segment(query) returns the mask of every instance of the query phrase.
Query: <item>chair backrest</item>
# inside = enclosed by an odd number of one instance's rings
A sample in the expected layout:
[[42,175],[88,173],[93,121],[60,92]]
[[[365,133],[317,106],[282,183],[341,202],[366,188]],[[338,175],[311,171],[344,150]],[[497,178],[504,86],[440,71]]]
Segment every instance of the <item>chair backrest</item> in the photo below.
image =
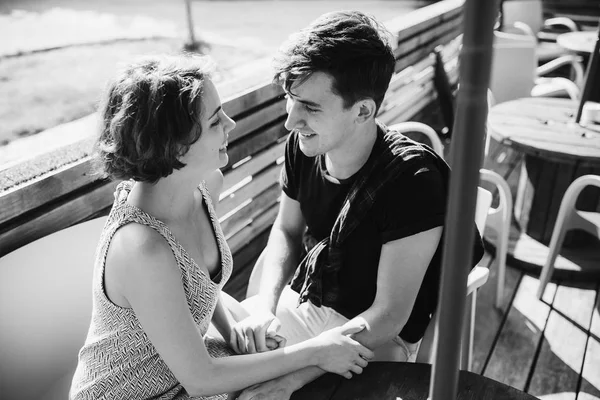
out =
[[[444,146],[441,140],[433,128],[423,123],[417,122],[403,122],[388,126],[392,130],[396,130],[401,133],[418,132],[427,137],[433,150],[444,159]],[[488,111],[492,106],[496,104],[495,98],[491,90],[489,88],[487,93]],[[486,132],[484,151],[484,155],[489,154],[490,140],[489,132]]]
[[435,130],[428,125],[420,122],[411,122],[403,122],[399,123],[389,126],[389,130],[395,130],[403,134],[406,134],[412,132],[418,132],[426,136],[429,141],[432,148],[439,156],[444,157],[444,147],[440,139]]
[[66,399],[77,360],[78,351],[84,343],[91,316],[92,302],[91,287],[94,255],[106,217],[102,217],[79,224],[57,232],[33,242],[0,258],[0,320],[3,324],[0,332],[0,383],[2,398],[37,399],[51,400]]
[[[490,130],[489,124],[486,124],[486,133],[484,149],[484,159],[489,154],[490,144],[490,134],[489,130]],[[488,88],[487,94],[488,116],[492,107],[496,104],[496,100],[494,95],[491,89]]]
[[475,215],[475,222],[479,231],[483,234],[483,232],[488,214],[488,212],[491,206],[493,197],[491,192],[480,187],[479,186],[477,196],[477,201]]
[[508,1],[506,0],[502,2],[502,17],[503,25],[508,28],[516,22],[521,22],[527,24],[535,35],[542,29],[544,21],[543,18],[543,6],[541,0],[528,0]]
[[[418,352],[416,360],[418,362],[430,363],[433,359],[435,329],[436,313],[434,313],[422,339]],[[492,193],[485,189],[479,187],[478,190],[475,217],[475,222],[479,231],[483,233],[487,216],[492,203]]]
[[494,38],[491,73],[489,86],[493,93],[497,103],[524,97],[529,97],[534,86],[537,63],[535,48],[536,44],[534,40],[526,36],[494,31]]

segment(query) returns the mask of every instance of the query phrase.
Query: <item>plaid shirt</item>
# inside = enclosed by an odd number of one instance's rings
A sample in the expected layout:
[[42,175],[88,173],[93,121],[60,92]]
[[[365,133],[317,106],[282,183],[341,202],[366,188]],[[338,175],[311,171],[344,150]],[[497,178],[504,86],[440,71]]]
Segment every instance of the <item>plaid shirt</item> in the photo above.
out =
[[[372,151],[366,163],[360,170],[345,199],[332,229],[330,236],[315,244],[308,252],[297,269],[291,284],[292,289],[299,293],[299,304],[309,300],[318,307],[325,306],[334,307],[338,301],[339,295],[339,284],[338,273],[343,266],[342,243],[359,225],[368,213],[375,202],[379,193],[406,169],[423,160],[422,156],[423,152],[431,153],[435,159],[445,164],[430,148],[417,143],[394,131],[390,131],[384,124],[378,124],[377,138]],[[446,166],[442,171],[448,171]]]

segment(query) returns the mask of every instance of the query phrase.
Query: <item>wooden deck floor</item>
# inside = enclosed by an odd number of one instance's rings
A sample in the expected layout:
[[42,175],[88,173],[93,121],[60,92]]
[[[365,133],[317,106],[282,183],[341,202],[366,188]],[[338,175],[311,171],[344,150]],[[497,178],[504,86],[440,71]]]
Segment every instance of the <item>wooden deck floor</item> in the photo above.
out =
[[[539,283],[537,277],[528,275],[521,270],[508,266],[505,281],[504,300],[501,310],[494,307],[497,273],[494,257],[488,252],[483,261],[490,267],[490,279],[480,290],[477,307],[474,346],[474,371],[527,392],[542,399],[579,400],[600,399],[600,282],[594,281],[574,284],[570,282],[555,282],[548,285],[542,300],[537,299],[536,293]],[[512,189],[513,197],[516,189],[522,156],[496,143],[492,143],[489,157],[485,161],[485,167],[494,170],[505,177]]]
[[504,302],[501,309],[495,308],[494,303],[497,270],[494,258],[487,254],[484,260],[490,267],[490,279],[479,291],[476,316],[473,371],[545,399],[564,399],[575,400],[600,399],[600,311],[599,288],[597,283],[590,288],[573,287],[552,283],[548,285],[543,300],[537,300],[538,279],[511,267],[507,268]]

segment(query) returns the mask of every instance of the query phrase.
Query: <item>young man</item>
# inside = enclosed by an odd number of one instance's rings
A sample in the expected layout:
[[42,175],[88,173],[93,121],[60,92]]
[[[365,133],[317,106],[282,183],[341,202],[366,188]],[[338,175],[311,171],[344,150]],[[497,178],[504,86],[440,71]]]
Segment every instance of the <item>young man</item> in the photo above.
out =
[[[266,352],[265,338],[277,331],[290,344],[305,340],[333,326],[365,325],[365,329],[352,337],[375,352],[376,360],[414,361],[419,344],[437,304],[443,229],[449,172],[448,166],[431,150],[387,129],[375,119],[394,70],[395,60],[384,29],[373,19],[359,12],[337,12],[324,15],[290,39],[277,56],[275,80],[286,92],[288,117],[285,125],[291,132],[285,149],[285,163],[281,176],[282,194],[280,208],[266,247],[253,272],[248,295],[258,294],[245,302],[255,314],[234,327],[230,345],[238,352]],[[306,369],[247,389],[239,398],[248,400],[258,393],[267,398],[286,399],[297,389],[325,372],[317,368]],[[477,235],[474,264],[482,257],[481,238]]]

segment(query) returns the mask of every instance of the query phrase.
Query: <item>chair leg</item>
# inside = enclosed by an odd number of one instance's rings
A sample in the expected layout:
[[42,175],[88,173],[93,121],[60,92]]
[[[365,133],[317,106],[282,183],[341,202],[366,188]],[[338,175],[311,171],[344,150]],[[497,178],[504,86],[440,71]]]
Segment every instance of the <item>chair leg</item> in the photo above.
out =
[[495,172],[484,169],[480,169],[481,180],[493,183],[497,187],[499,198],[499,204],[497,209],[490,213],[486,226],[492,227],[496,232],[497,239],[496,242],[496,256],[498,272],[497,278],[496,289],[495,304],[496,308],[501,308],[502,304],[504,290],[506,263],[513,207],[512,197],[510,187],[504,178]]
[[461,362],[460,369],[470,371],[472,370],[473,342],[474,337],[475,315],[476,301],[477,289],[467,297],[467,305],[466,303],[464,322],[462,331],[461,348]]
[[495,305],[498,309],[502,306],[505,278],[507,251],[508,252],[509,235],[511,227],[512,212],[513,208],[512,197],[508,183],[503,179],[497,183],[497,185],[502,206],[501,214],[502,218],[501,225],[501,230],[498,234],[498,246],[496,255],[498,262],[498,272]]
[[505,279],[506,263],[508,244],[508,232],[498,232],[498,245],[496,255],[497,260],[498,272],[496,285],[495,308],[501,308],[504,296],[504,287]]
[[[509,235],[507,231],[511,227],[504,229],[504,220],[506,217],[507,210],[503,207],[501,202],[499,207],[491,213],[489,215],[486,222],[486,230],[490,230],[494,231],[496,237],[495,268],[497,269],[496,286],[496,290],[494,304],[496,308],[501,308],[504,296],[504,288],[506,263]],[[510,225],[510,213],[508,217]]]
[[540,300],[542,299],[544,292],[553,272],[556,259],[564,241],[566,233],[569,229],[568,218],[570,217],[563,215],[568,212],[561,207],[552,235],[548,251],[548,256],[541,272],[539,280],[540,280],[537,296]]
[[556,258],[563,244],[566,232],[572,229],[580,229],[589,230],[593,233],[597,228],[588,224],[590,223],[581,217],[575,207],[577,199],[581,191],[588,185],[592,185],[600,188],[600,177],[595,175],[585,175],[578,178],[570,184],[562,199],[550,243],[548,257],[540,275],[540,284],[537,295],[541,300],[546,286],[549,281],[553,271]]

